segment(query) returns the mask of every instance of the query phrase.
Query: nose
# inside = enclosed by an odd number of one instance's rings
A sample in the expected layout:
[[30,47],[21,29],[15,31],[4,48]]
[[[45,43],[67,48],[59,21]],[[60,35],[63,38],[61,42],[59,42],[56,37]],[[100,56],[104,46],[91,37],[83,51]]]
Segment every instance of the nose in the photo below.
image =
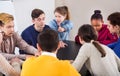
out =
[[14,32],[14,27],[11,27],[11,31]]

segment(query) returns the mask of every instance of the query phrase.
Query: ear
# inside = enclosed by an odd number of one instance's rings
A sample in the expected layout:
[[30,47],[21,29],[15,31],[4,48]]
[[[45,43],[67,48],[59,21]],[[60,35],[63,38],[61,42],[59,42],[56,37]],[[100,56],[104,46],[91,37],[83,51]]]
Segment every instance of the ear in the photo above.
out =
[[79,40],[82,45],[84,43],[83,39],[79,36]]
[[40,53],[42,50],[39,44],[37,42],[37,48]]
[[33,18],[32,21],[33,25],[35,22],[35,20]]
[[56,50],[59,50],[61,46],[60,47],[60,42],[59,40],[58,46]]

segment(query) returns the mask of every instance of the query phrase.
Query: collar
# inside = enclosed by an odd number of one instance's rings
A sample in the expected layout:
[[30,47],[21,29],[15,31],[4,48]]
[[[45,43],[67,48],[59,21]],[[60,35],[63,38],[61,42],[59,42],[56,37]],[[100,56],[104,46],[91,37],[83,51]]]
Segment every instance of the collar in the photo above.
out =
[[41,55],[46,55],[50,56],[57,57],[55,53],[48,52],[44,51],[44,53],[43,51]]

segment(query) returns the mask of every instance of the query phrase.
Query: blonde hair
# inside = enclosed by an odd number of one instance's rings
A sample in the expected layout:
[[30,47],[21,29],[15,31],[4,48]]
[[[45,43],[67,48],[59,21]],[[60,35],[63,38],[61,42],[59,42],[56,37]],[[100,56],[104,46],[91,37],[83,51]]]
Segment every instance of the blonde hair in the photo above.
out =
[[11,15],[7,13],[0,13],[0,21],[4,24],[10,23],[9,22],[14,20],[14,17]]

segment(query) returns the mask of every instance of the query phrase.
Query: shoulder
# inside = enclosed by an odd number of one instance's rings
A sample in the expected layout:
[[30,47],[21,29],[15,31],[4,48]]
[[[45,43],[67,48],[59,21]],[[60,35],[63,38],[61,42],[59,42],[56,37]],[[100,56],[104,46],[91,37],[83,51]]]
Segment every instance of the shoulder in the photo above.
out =
[[104,24],[102,24],[102,29],[109,31],[108,27],[107,29],[108,25]]
[[49,24],[57,24],[56,20],[54,19],[50,21]]
[[45,28],[50,28],[49,25],[45,25],[44,29]]
[[32,31],[34,31],[34,25],[31,25],[25,29],[21,34],[22,35],[27,35],[31,34]]
[[63,24],[73,24],[70,20],[66,20],[61,23]]
[[34,25],[31,25],[25,29],[22,33],[30,31],[34,29]]
[[24,63],[22,64],[27,65],[33,62],[36,58],[37,57],[32,56],[34,57],[27,58],[24,62]]

